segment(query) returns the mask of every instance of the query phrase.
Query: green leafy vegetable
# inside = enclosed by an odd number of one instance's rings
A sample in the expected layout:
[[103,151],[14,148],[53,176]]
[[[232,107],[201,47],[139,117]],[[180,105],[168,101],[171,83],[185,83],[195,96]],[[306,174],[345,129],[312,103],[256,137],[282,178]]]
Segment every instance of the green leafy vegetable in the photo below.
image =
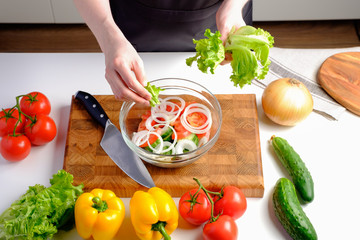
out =
[[51,186],[47,188],[45,186],[37,184],[34,186],[30,186],[27,192],[11,205],[11,207],[4,211],[0,217],[0,239],[45,239],[52,238],[59,228],[66,224],[68,219],[73,219],[73,210],[75,205],[75,201],[82,192],[83,185],[73,186],[73,176],[64,170],[59,170],[50,181]]
[[[219,30],[212,34],[209,29],[206,29],[204,36],[208,38],[208,39],[193,40],[196,45],[195,49],[197,52],[195,56],[186,59],[186,65],[191,66],[194,61],[198,61],[198,69],[207,74],[207,68],[210,68],[210,72],[214,75],[214,70],[225,58],[225,53],[229,53],[232,55],[231,66],[233,70],[232,74],[230,78],[234,85],[242,87],[247,84],[251,84],[251,81],[255,78],[260,79],[264,79],[269,69],[270,62],[269,57],[269,49],[273,46],[274,40],[270,33],[259,28],[257,29],[251,26],[243,26],[236,30],[234,28],[231,30],[225,43],[220,40],[221,34],[220,36]],[[224,48],[220,47],[224,45],[226,46]]]
[[211,33],[210,29],[206,29],[204,35],[208,39],[193,40],[193,43],[196,44],[196,50],[197,52],[195,56],[190,58],[186,59],[186,65],[191,66],[194,61],[198,61],[197,62],[198,67],[202,72],[207,73],[209,67],[212,74],[213,74],[216,67],[224,60],[225,56],[225,51],[223,43],[221,39],[220,40],[221,35],[219,31],[214,32],[216,33]]
[[145,88],[151,95],[151,99],[149,100],[151,108],[152,107],[153,107],[157,105],[158,104],[160,104],[160,102],[158,98],[160,91],[163,91],[164,89],[159,88],[154,85],[151,85],[148,81],[147,86],[145,86]]

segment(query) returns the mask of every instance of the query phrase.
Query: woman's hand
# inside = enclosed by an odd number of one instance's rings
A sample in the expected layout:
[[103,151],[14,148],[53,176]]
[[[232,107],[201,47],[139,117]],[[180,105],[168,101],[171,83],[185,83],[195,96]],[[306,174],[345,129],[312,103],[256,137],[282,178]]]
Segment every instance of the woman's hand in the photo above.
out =
[[142,60],[134,48],[125,38],[117,37],[111,37],[103,47],[103,51],[105,55],[105,60],[106,68],[105,77],[109,84],[117,100],[134,101],[138,103],[148,105],[151,97],[150,93],[144,88],[147,82],[146,81],[145,72]]
[[[216,21],[217,27],[221,34],[221,40],[225,43],[229,33],[234,25],[236,29],[242,26],[245,26],[246,24],[243,19],[242,12],[242,10],[244,6],[248,0],[224,0],[220,7],[219,8],[216,14]],[[231,62],[232,59],[231,54],[227,53],[225,55],[225,60],[220,64],[223,65]]]
[[150,93],[144,88],[146,81],[144,68],[142,60],[136,51],[123,34],[114,21],[111,12],[110,5],[108,0],[73,0],[81,15],[95,36],[105,56],[106,71],[105,76],[117,100],[134,101],[141,104],[148,105],[151,97]]

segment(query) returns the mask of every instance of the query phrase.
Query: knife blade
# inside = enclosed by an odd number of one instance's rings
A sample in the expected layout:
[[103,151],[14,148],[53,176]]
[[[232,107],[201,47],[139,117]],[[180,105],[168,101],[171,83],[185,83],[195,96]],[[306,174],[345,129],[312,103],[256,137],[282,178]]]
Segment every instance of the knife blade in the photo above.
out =
[[105,129],[100,145],[117,166],[131,178],[138,183],[148,188],[155,187],[155,185],[151,176],[141,159],[127,146],[120,132],[117,127],[113,124],[100,104],[90,93],[79,91],[75,94],[75,98],[79,100],[83,103],[90,116],[95,120]]

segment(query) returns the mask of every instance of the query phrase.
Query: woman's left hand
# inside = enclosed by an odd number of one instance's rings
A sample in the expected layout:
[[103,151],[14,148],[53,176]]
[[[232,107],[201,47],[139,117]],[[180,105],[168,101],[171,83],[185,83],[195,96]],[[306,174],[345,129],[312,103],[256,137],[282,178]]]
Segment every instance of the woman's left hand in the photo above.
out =
[[[228,35],[231,29],[235,26],[236,29],[242,26],[245,26],[246,24],[243,18],[242,14],[242,10],[244,6],[249,0],[224,0],[217,12],[216,15],[216,21],[217,27],[221,34],[221,39],[224,43],[224,46]],[[225,59],[221,64],[223,65],[231,62],[231,54],[227,54],[225,55]]]

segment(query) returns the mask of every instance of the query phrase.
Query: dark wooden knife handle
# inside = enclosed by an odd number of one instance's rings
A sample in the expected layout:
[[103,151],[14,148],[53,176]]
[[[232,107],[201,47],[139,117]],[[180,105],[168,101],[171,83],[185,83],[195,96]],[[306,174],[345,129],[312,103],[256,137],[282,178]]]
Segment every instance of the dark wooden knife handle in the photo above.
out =
[[93,119],[97,121],[101,126],[105,128],[106,124],[106,123],[109,118],[100,104],[92,95],[86,92],[80,91],[79,91],[75,94],[75,98],[79,100],[83,103],[87,111]]

